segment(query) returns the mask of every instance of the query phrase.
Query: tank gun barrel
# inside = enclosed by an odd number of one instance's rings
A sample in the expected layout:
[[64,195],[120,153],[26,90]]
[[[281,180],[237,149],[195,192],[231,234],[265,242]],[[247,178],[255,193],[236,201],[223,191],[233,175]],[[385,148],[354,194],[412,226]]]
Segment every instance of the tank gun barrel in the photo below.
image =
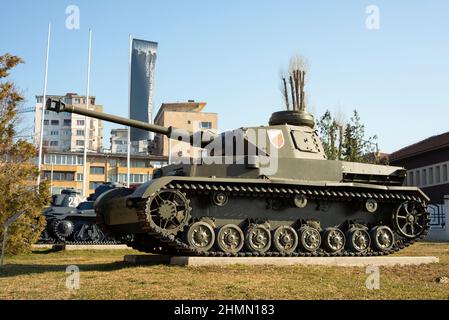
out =
[[72,105],[66,105],[63,101],[50,98],[46,100],[46,110],[53,111],[58,113],[63,112],[78,114],[115,123],[148,131],[164,135],[171,139],[188,142],[196,147],[201,147],[203,148],[217,136],[214,132],[210,131],[204,132],[206,131],[201,131],[193,133],[187,130],[171,127],[172,126],[167,127],[156,125],[141,121],[126,118],[92,110],[85,108]]
[[115,123],[149,131],[165,135],[170,136],[173,129],[172,127],[165,127],[144,122],[136,120],[126,118],[105,113],[99,112],[85,108],[72,105],[67,105],[62,101],[49,98],[46,103],[46,110],[53,111],[58,113],[63,112],[78,114]]

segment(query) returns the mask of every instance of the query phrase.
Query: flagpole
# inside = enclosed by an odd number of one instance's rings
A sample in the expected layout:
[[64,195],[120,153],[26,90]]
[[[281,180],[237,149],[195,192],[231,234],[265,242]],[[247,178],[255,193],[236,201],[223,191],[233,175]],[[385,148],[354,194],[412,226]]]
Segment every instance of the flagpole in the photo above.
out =
[[[88,119],[85,115],[84,120],[84,142],[83,165],[83,182],[82,193],[83,197],[87,197],[87,192],[88,188],[86,186],[86,182],[88,181],[87,176],[87,151],[89,144],[89,132]],[[90,99],[90,83],[91,61],[91,50],[92,32],[90,28],[89,30],[88,56],[87,80],[86,95],[86,109],[89,109]]]
[[[132,52],[132,43],[133,39],[131,33],[129,36],[129,79],[128,100],[128,115],[130,119],[131,117],[131,74]],[[130,168],[131,162],[130,164],[131,143],[131,127],[128,127],[128,131],[127,152],[127,186],[129,189],[130,185]]]
[[47,92],[48,69],[49,53],[50,48],[51,30],[51,24],[49,23],[48,27],[47,46],[46,50],[45,69],[43,96],[41,116],[41,122],[39,142],[38,165],[38,169],[37,186],[41,185],[40,184],[41,171],[42,161],[43,145],[44,123],[45,108]]

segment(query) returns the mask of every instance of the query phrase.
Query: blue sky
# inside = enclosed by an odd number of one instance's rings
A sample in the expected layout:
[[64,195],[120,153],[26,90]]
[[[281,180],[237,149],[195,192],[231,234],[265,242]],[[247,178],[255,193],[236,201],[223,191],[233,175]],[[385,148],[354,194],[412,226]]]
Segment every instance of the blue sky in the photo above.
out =
[[[85,93],[88,29],[93,29],[91,92],[109,113],[126,116],[128,93],[128,36],[159,42],[159,50],[155,79],[155,104],[192,99],[208,102],[205,111],[219,113],[219,130],[266,123],[271,113],[282,108],[279,77],[280,68],[287,65],[290,55],[301,53],[310,60],[310,77],[306,89],[309,95],[309,108],[319,117],[326,109],[343,111],[348,118],[355,107],[359,111],[369,134],[378,134],[381,150],[390,152],[429,136],[449,131],[449,1],[265,1],[261,0],[195,1],[65,1],[61,0],[13,1],[0,0],[2,15],[0,22],[0,53],[9,52],[23,57],[26,62],[11,75],[26,96],[29,105],[34,105],[34,95],[42,93],[47,24],[51,21],[53,30],[50,57],[48,91],[51,95],[72,92]],[[365,26],[367,5],[377,5],[380,10],[380,30],[368,30]],[[77,5],[80,9],[80,30],[65,29],[67,5]],[[115,124],[105,124],[105,140]]]

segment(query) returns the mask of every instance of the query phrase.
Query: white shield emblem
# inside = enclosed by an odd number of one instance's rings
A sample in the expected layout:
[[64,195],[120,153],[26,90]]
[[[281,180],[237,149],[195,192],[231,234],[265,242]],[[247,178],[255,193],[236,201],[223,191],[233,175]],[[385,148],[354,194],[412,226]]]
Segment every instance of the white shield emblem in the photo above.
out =
[[285,142],[282,130],[274,129],[272,129],[267,131],[268,136],[271,144],[278,149],[282,148],[284,146]]

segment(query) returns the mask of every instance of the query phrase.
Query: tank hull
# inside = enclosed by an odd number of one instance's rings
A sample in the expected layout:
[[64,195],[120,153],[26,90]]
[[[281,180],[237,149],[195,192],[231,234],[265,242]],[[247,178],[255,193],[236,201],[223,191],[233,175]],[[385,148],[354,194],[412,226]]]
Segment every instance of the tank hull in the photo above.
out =
[[[165,176],[155,179],[133,191],[126,189],[111,191],[104,199],[100,198],[96,204],[98,219],[106,232],[116,237],[122,237],[127,234],[136,234],[136,241],[130,244],[133,248],[147,252],[169,252],[173,254],[210,255],[329,255],[375,255],[392,253],[424,237],[429,229],[429,217],[426,209],[420,221],[422,228],[414,237],[403,236],[394,220],[400,207],[407,203],[414,203],[424,208],[428,198],[420,189],[412,187],[388,186],[347,182],[318,182],[291,180],[284,179],[280,180]],[[243,240],[244,244],[238,251],[222,249],[217,243],[220,230],[230,225],[240,228],[243,238],[248,238],[254,228],[269,232],[271,238],[280,229],[295,230],[298,239],[303,232],[299,230],[309,227],[317,230],[322,242],[330,230],[339,229],[345,238],[353,238],[353,230],[364,229],[373,238],[373,231],[380,226],[385,227],[392,231],[392,244],[385,249],[372,244],[364,250],[355,250],[347,243],[337,250],[326,250],[323,241],[316,250],[302,249],[297,245],[294,251],[282,250],[271,241],[268,250],[259,250]],[[151,213],[166,198],[170,200],[170,195],[174,198],[179,197],[178,202],[185,202],[189,216],[180,220],[176,228],[164,228],[164,220],[151,218]],[[198,222],[205,223],[213,230],[215,239],[211,248],[198,247],[189,235],[193,225]],[[218,203],[213,198],[218,194],[225,194],[226,204]],[[376,210],[367,209],[367,200],[376,203]],[[306,203],[294,203],[297,198],[306,199]]]

